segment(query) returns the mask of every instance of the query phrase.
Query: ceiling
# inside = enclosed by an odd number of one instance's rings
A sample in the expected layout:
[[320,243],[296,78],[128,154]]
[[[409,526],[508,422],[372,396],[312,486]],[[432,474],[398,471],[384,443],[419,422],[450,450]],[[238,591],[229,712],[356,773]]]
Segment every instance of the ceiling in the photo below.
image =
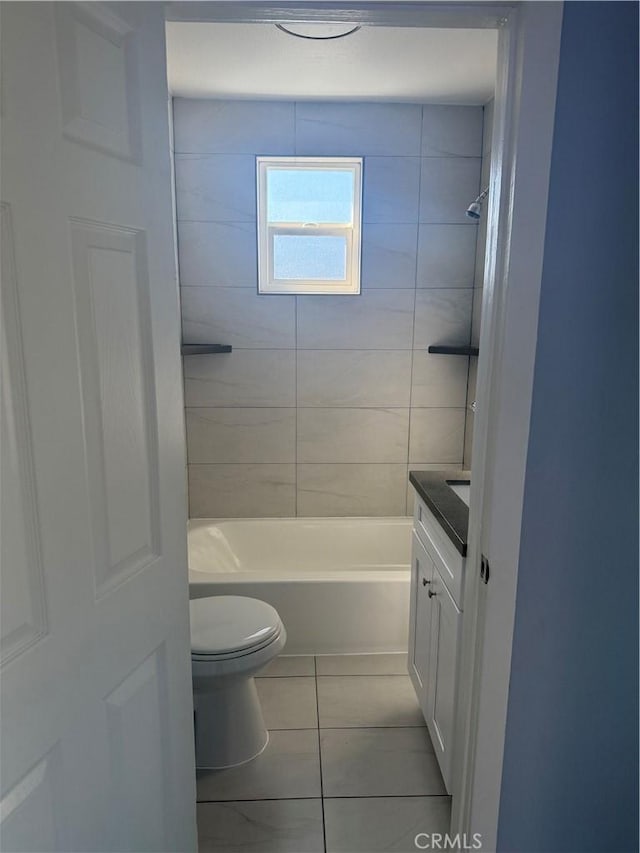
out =
[[497,41],[497,31],[490,29],[457,29],[365,27],[345,38],[321,41],[296,38],[280,31],[272,24],[229,24],[190,22],[168,22],[167,28],[168,75],[170,91],[176,96],[236,99],[360,100],[462,104],[481,104],[490,99],[494,90]]

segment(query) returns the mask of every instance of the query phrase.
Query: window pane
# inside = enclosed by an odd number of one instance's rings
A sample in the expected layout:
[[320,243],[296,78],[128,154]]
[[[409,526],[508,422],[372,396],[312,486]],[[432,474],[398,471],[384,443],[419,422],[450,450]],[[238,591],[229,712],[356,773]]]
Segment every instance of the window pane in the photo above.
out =
[[305,169],[269,169],[267,176],[267,217],[270,222],[324,223],[351,224],[353,217],[354,174],[351,170]]
[[318,280],[345,281],[346,275],[347,240],[340,236],[310,236],[274,235],[273,250],[273,257],[274,278],[282,280]]

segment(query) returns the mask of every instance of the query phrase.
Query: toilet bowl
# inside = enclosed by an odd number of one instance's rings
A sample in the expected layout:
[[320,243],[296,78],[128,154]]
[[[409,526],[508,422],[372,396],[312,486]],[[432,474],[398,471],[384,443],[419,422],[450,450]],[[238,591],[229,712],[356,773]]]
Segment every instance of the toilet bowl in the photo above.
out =
[[268,733],[265,726],[253,676],[283,650],[286,640],[286,631],[276,610],[265,602],[252,598],[236,596],[214,596],[190,600],[191,655],[194,701],[196,763],[197,769],[220,769],[246,763],[261,753],[268,743]]

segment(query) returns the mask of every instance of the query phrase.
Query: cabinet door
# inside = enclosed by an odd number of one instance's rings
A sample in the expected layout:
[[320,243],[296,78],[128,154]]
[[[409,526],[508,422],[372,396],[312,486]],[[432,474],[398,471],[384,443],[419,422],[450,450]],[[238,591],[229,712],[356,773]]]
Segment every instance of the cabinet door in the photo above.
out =
[[426,719],[429,705],[427,691],[428,687],[430,654],[429,649],[431,634],[431,602],[428,592],[432,585],[434,570],[432,560],[414,533],[412,553],[412,577],[410,627],[409,670],[422,709]]
[[431,615],[429,653],[429,671],[427,690],[428,703],[427,712],[427,722],[446,788],[450,790],[455,707],[458,643],[461,620],[461,613],[448,591],[439,573],[434,570],[430,591]]

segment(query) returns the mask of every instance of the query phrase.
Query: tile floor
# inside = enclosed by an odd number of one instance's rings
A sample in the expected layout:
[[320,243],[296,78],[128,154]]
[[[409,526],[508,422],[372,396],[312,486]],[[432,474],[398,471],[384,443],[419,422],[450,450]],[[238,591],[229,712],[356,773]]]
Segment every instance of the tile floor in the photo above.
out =
[[405,655],[351,655],[314,657],[282,657],[270,663],[256,682],[271,740],[262,755],[242,767],[219,771],[202,771],[197,774],[199,853],[374,853],[378,851],[415,852],[414,838],[418,832],[448,832],[450,807],[427,731],[406,671]]

